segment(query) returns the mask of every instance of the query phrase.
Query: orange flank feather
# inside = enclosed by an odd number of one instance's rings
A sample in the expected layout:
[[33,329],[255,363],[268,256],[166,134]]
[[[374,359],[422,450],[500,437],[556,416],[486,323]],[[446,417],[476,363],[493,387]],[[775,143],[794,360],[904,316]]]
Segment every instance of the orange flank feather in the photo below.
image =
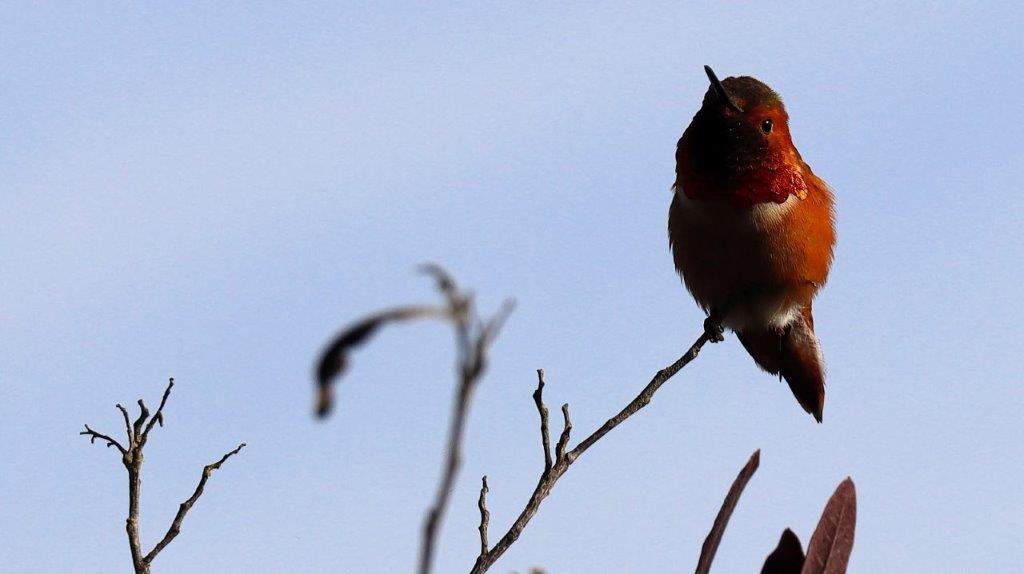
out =
[[696,302],[715,320],[733,331],[760,367],[785,379],[801,406],[821,422],[825,393],[824,364],[811,313],[811,301],[827,280],[835,239],[832,195],[827,185],[813,173],[792,144],[786,112],[779,97],[761,82],[749,77],[729,78],[720,83],[708,69],[712,84],[701,108],[681,138],[677,149],[677,174],[668,227],[675,266]]

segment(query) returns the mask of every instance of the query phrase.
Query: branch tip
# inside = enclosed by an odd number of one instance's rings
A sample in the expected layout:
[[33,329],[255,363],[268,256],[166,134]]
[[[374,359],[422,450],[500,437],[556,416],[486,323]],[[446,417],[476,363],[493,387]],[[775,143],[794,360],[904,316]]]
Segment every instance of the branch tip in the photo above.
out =
[[538,386],[532,395],[540,417],[541,427],[540,429],[542,442],[542,447],[545,463],[544,474],[549,473],[553,465],[550,444],[549,419],[549,414],[547,406],[543,403],[543,389],[545,385],[544,374],[544,369],[537,369],[538,381]]
[[485,474],[482,478],[482,484],[478,502],[478,506],[481,518],[479,528],[481,549],[480,554],[482,556],[486,554],[489,546],[488,537],[488,531],[490,514],[486,504],[486,497],[489,491],[487,477]]
[[556,460],[560,461],[566,456],[566,449],[571,436],[572,424],[569,411],[569,403],[564,403],[561,408],[563,416],[563,429],[559,439],[556,445]]

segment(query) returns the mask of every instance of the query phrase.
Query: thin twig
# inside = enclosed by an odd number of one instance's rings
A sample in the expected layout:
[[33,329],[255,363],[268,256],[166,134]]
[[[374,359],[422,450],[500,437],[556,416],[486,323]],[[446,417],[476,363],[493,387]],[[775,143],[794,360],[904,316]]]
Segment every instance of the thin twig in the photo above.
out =
[[484,322],[478,315],[474,305],[472,293],[460,289],[451,275],[438,264],[421,265],[421,271],[433,277],[437,288],[446,301],[446,306],[408,306],[377,312],[355,323],[333,339],[322,354],[316,370],[318,388],[317,413],[322,417],[328,413],[332,404],[332,385],[348,364],[348,350],[366,342],[382,324],[416,318],[440,318],[450,321],[454,327],[457,357],[455,362],[456,382],[446,444],[446,451],[436,492],[424,520],[418,566],[418,573],[427,574],[431,571],[438,535],[462,461],[462,446],[473,393],[488,364],[488,350],[513,308],[513,301],[506,301],[494,315]]
[[134,436],[138,438],[142,437],[143,426],[149,416],[150,412],[145,404],[144,400],[140,398],[137,402],[140,409],[140,414],[134,423]]
[[[684,367],[698,356],[701,349],[710,339],[703,333],[684,354],[671,365],[658,372],[641,392],[617,414],[605,422],[602,426],[572,449],[557,457],[552,467],[545,470],[525,507],[506,533],[489,550],[478,557],[471,571],[474,574],[486,572],[508,549],[519,537],[526,526],[538,511],[541,503],[549,494],[558,480],[580,456],[595,443],[628,418],[647,405],[657,390]],[[560,450],[564,451],[568,438],[571,427],[567,404],[563,408],[565,427],[556,449],[556,453]],[[547,425],[544,420],[540,391],[544,381],[540,381],[534,397],[542,416],[542,434]]]
[[513,301],[506,301],[498,311],[486,322],[480,320],[476,315],[471,294],[460,291],[451,275],[439,265],[424,265],[423,270],[435,278],[438,288],[447,299],[456,334],[458,384],[455,392],[448,434],[445,460],[433,502],[426,515],[424,522],[418,572],[422,574],[430,574],[438,535],[462,461],[462,449],[467,421],[473,394],[487,365],[487,351],[513,308]]
[[168,384],[164,392],[157,410],[145,428],[143,435],[143,441],[147,438],[149,433],[157,422],[162,428],[163,424],[163,410],[174,384],[174,378],[169,378]]
[[119,403],[115,405],[117,409],[121,411],[124,421],[126,434],[128,438],[128,443],[133,443],[135,439],[134,434],[127,409]]
[[543,369],[538,369],[538,386],[533,394],[533,398],[537,407],[541,423],[541,433],[542,445],[545,463],[544,470],[545,475],[550,472],[552,465],[552,461],[550,445],[549,422],[549,412],[547,407],[543,402],[543,390],[545,383]]
[[100,439],[106,442],[108,448],[112,446],[116,447],[123,455],[127,453],[127,450],[115,439],[107,435],[98,432],[92,429],[88,425],[84,425],[85,430],[78,433],[81,435],[86,435],[90,437],[90,443],[94,443],[96,439]]
[[482,477],[482,484],[478,502],[478,506],[480,513],[480,523],[479,528],[481,548],[480,556],[486,554],[489,546],[488,539],[488,531],[490,514],[486,504],[486,496],[489,491],[486,475]]
[[170,528],[161,541],[147,554],[143,553],[139,532],[141,487],[141,478],[143,462],[143,450],[149,433],[155,424],[163,424],[163,411],[174,383],[173,377],[166,388],[156,413],[150,418],[148,409],[142,399],[137,400],[140,410],[139,417],[132,423],[126,408],[119,404],[115,406],[123,415],[128,443],[127,447],[123,446],[113,438],[95,431],[87,425],[81,435],[89,435],[92,443],[98,438],[107,442],[107,446],[115,446],[122,452],[122,463],[128,472],[129,494],[129,506],[125,526],[131,553],[133,566],[136,574],[149,574],[151,563],[158,553],[171,542],[180,531],[181,523],[185,515],[202,494],[206,483],[211,473],[222,465],[227,459],[240,451],[246,445],[243,443],[216,462],[204,467],[200,481],[192,496],[182,504]]
[[379,311],[361,319],[344,330],[332,339],[325,348],[316,368],[317,391],[316,408],[317,416],[323,418],[329,414],[333,405],[333,387],[335,382],[346,370],[350,362],[349,355],[351,350],[365,343],[383,326],[390,323],[410,321],[415,319],[430,318],[451,319],[450,309],[445,307],[415,305],[399,307]]
[[180,532],[181,525],[187,513],[203,493],[205,486],[213,471],[219,469],[226,460],[240,451],[247,443],[241,443],[238,447],[222,456],[219,460],[204,467],[198,484],[192,495],[181,504],[167,532],[164,536],[144,558],[148,565]]
[[556,461],[560,461],[565,458],[567,445],[571,437],[572,424],[569,412],[569,403],[562,404],[561,410],[563,414],[563,430],[557,443],[555,451],[556,455]]
[[567,455],[574,460],[610,431],[641,409],[649,404],[653,396],[660,387],[690,362],[696,358],[702,348],[709,340],[707,336],[702,334],[687,351],[674,363],[658,372],[638,396],[634,399],[616,415],[610,419],[596,431],[584,440]]

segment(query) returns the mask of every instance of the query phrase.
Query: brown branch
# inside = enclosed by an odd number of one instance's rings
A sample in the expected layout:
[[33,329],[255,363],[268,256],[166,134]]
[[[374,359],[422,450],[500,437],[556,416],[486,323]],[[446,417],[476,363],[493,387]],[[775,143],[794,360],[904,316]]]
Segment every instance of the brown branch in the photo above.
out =
[[[558,480],[581,455],[595,443],[628,418],[647,405],[660,387],[689,363],[697,357],[701,349],[709,340],[708,335],[702,334],[684,354],[671,365],[658,372],[636,398],[573,449],[565,452],[571,428],[571,422],[569,418],[568,405],[563,406],[563,414],[565,421],[565,427],[556,449],[556,454],[560,449],[563,454],[557,457],[552,467],[546,468],[525,507],[509,529],[492,548],[478,557],[471,571],[474,574],[486,572],[508,549],[519,537],[526,526],[538,511],[541,503],[549,494]],[[542,378],[534,395],[542,418],[542,436],[547,425],[544,419],[545,409],[540,398],[543,381]]]
[[404,306],[376,312],[354,323],[332,339],[325,348],[316,368],[316,376],[317,382],[316,413],[318,417],[323,418],[329,414],[333,406],[333,386],[337,379],[348,369],[350,351],[366,342],[383,326],[390,323],[406,321],[423,318],[434,318],[451,319],[451,313],[448,307],[422,306]]
[[486,554],[489,546],[488,539],[488,531],[490,514],[486,504],[486,496],[489,491],[486,475],[482,477],[482,484],[478,502],[478,506],[481,518],[479,528],[481,548],[480,556]]
[[134,437],[138,438],[142,438],[142,434],[143,426],[149,416],[150,412],[141,397],[137,402],[140,409],[140,414],[134,423]]
[[147,425],[143,433],[142,441],[145,442],[148,435],[156,423],[159,423],[162,428],[163,426],[163,410],[174,384],[174,378],[169,378],[168,386],[167,386],[164,392],[157,410]]
[[432,505],[428,511],[424,522],[418,571],[422,574],[431,573],[438,532],[444,517],[462,460],[462,447],[472,396],[486,367],[487,361],[487,351],[513,307],[512,301],[506,301],[495,315],[485,323],[476,316],[471,295],[460,291],[452,277],[442,267],[435,265],[423,266],[424,271],[435,278],[438,288],[448,300],[450,315],[454,322],[458,357],[456,369],[459,374],[459,383],[456,390],[448,434],[445,461]]
[[203,493],[205,486],[213,471],[219,469],[226,460],[240,451],[247,443],[241,443],[238,447],[222,456],[219,460],[204,467],[198,484],[192,495],[181,504],[166,534],[145,557],[144,561],[148,564],[180,533],[181,524],[188,512]]
[[156,556],[180,531],[181,523],[186,513],[201,495],[212,471],[217,469],[231,456],[239,452],[245,444],[226,454],[218,461],[205,467],[198,486],[192,496],[179,507],[179,511],[166,535],[147,555],[143,553],[139,531],[139,521],[141,490],[141,476],[144,457],[143,450],[149,433],[155,424],[163,424],[163,410],[175,381],[171,378],[156,412],[151,419],[150,413],[143,400],[138,400],[140,411],[138,418],[132,423],[126,408],[119,404],[115,406],[122,413],[128,440],[127,447],[123,446],[113,438],[95,431],[87,425],[81,435],[88,435],[92,443],[98,438],[107,442],[107,446],[116,446],[122,454],[122,463],[128,472],[129,494],[129,506],[125,526],[131,553],[133,566],[136,574],[150,574],[150,563]]
[[550,472],[552,466],[552,462],[550,446],[549,421],[549,410],[543,402],[542,394],[545,383],[544,378],[544,369],[538,369],[538,386],[533,394],[533,398],[537,407],[541,423],[541,435],[543,452],[545,461],[544,474]]
[[556,445],[556,461],[560,461],[566,457],[566,449],[571,436],[572,424],[569,413],[569,403],[564,403],[561,408],[563,415],[563,430]]
[[419,318],[440,318],[451,322],[454,328],[456,344],[456,385],[446,444],[446,453],[435,495],[425,517],[417,572],[428,574],[431,570],[438,535],[462,460],[462,446],[473,393],[487,367],[488,351],[512,309],[514,304],[510,299],[487,321],[481,320],[474,307],[472,293],[460,290],[452,276],[443,268],[435,264],[421,266],[421,271],[433,277],[440,292],[446,301],[446,306],[410,306],[381,311],[370,315],[346,328],[330,342],[321,356],[316,369],[317,386],[317,414],[322,417],[327,415],[332,406],[332,386],[347,367],[349,350],[366,342],[380,326],[390,322]]
[[128,442],[130,443],[134,442],[134,434],[127,409],[119,403],[114,406],[122,413],[125,425],[125,431],[128,438]]
[[756,450],[736,477],[727,494],[716,517],[712,527],[704,541],[695,574],[708,574],[726,527],[744,489],[756,471],[759,465],[760,450]]
[[107,435],[98,432],[92,429],[87,424],[83,426],[86,429],[78,434],[82,435],[86,435],[90,437],[90,443],[93,445],[96,439],[100,439],[106,442],[107,447],[115,446],[124,456],[128,451],[115,439]]

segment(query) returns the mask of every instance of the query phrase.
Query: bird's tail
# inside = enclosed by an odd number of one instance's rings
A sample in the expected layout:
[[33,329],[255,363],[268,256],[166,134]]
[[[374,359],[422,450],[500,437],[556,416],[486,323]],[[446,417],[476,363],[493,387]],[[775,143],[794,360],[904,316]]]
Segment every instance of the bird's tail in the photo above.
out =
[[803,408],[821,423],[825,396],[824,364],[818,339],[814,332],[811,307],[807,306],[781,334],[773,329],[756,330],[750,329],[737,333],[738,337],[748,352],[761,368],[786,380],[792,392]]

